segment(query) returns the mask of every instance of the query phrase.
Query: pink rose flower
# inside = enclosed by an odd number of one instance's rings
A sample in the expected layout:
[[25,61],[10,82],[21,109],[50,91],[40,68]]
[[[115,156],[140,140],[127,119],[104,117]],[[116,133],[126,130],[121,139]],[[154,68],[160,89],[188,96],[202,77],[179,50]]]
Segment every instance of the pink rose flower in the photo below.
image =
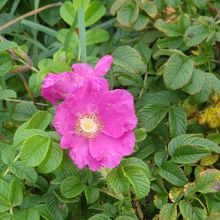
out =
[[[118,89],[110,91],[106,90],[98,91],[92,85],[88,84],[81,89],[76,91],[75,91],[73,95],[67,97],[56,109],[53,125],[57,131],[61,136],[61,148],[70,148],[70,156],[76,165],[81,169],[87,165],[91,171],[96,171],[102,166],[109,168],[113,168],[118,166],[123,156],[129,155],[132,153],[135,142],[135,137],[133,131],[137,123],[137,119],[135,115],[133,96],[127,91],[122,89]],[[98,66],[97,70],[102,75],[107,71]]]
[[106,55],[97,62],[95,69],[86,64],[80,63],[72,65],[73,72],[66,72],[59,74],[49,73],[44,79],[42,87],[42,96],[56,106],[58,100],[63,100],[70,94],[71,94],[88,83],[92,83],[93,86],[98,90],[101,88],[108,88],[108,84],[106,80],[102,76],[106,74],[109,70],[111,66],[112,62],[112,56]]

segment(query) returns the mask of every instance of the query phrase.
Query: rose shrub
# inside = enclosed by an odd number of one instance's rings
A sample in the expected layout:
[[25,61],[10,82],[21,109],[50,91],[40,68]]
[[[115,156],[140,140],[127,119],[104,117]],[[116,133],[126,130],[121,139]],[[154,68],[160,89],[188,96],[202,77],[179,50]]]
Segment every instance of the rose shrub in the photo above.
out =
[[82,220],[143,220],[147,219],[160,220],[216,220],[220,219],[220,145],[219,125],[220,126],[220,2],[216,0],[74,0],[29,1],[25,0],[1,0],[0,5],[0,179],[0,220],[63,220],[67,219]]

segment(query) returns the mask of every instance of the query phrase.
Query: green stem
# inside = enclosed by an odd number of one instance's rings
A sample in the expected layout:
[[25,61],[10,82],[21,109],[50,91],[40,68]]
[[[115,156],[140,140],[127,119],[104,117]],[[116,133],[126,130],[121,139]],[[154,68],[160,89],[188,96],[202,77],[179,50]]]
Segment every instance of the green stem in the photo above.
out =
[[85,23],[84,14],[84,10],[82,6],[83,5],[81,5],[78,10],[78,18],[79,32],[80,44],[81,58],[81,62],[86,63],[87,58],[86,43],[86,32]]

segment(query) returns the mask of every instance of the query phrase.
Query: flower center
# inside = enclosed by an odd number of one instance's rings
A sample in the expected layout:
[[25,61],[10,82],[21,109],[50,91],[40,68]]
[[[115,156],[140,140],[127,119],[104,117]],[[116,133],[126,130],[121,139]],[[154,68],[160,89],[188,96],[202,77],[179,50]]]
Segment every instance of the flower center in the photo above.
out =
[[88,114],[80,115],[76,124],[75,132],[79,135],[83,135],[85,137],[91,139],[89,138],[94,138],[98,132],[102,129],[102,125],[100,121],[97,116],[98,115],[94,113],[92,114]]
[[94,120],[93,118],[91,118],[85,117],[81,119],[80,122],[80,126],[83,131],[91,133],[92,132],[96,132],[98,128],[98,126]]

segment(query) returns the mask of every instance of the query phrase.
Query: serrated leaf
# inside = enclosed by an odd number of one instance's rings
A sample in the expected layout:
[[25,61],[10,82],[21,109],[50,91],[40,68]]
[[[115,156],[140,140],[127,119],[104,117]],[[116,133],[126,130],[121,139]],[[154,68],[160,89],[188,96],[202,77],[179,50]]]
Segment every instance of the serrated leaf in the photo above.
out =
[[138,115],[139,122],[141,127],[145,128],[147,132],[149,132],[155,129],[159,124],[165,116],[167,112],[167,107],[162,105],[156,104],[151,104],[153,105],[148,105],[144,107],[139,110]]
[[186,32],[184,36],[184,39],[187,45],[188,46],[190,47],[198,45],[204,41],[209,35],[210,34],[208,29],[205,25],[201,24],[197,24],[199,25],[194,25],[190,27],[186,30]]
[[144,198],[149,192],[150,190],[150,182],[146,174],[141,170],[137,167],[133,166],[125,166],[123,172],[124,170],[124,175],[129,181],[132,186],[133,186],[134,190],[135,193],[138,199]]
[[35,135],[38,135],[47,137],[47,133],[44,131],[37,129],[27,129],[25,130],[17,131],[14,136],[14,140],[13,144],[16,145],[23,142],[24,141],[28,138]]
[[13,220],[22,220],[20,219],[24,220],[22,219],[27,220],[40,220],[40,215],[38,211],[39,210],[37,210],[33,208],[25,208],[27,209],[22,209],[18,210],[14,213]]
[[138,14],[139,10],[136,4],[128,4],[124,6],[119,10],[119,11],[117,15],[117,21],[122,25],[126,27],[128,27],[133,23],[135,22],[138,17]]
[[153,2],[143,2],[141,6],[142,8],[150,17],[155,18],[155,17],[157,14],[157,7],[155,3]]
[[204,171],[203,171],[199,173],[196,177],[195,184],[195,189],[199,192],[203,193],[207,193],[218,192],[220,188],[220,171],[216,169],[209,169]]
[[179,202],[180,211],[184,219],[189,220],[197,220],[206,219],[207,215],[206,210],[196,207],[194,207],[186,201],[184,200],[183,200]]
[[34,115],[38,110],[34,104],[35,103],[27,102],[23,102],[25,103],[20,103],[15,106],[15,110],[13,114],[13,119],[15,120],[22,121],[26,121]]
[[160,219],[165,220],[176,220],[177,218],[177,209],[176,204],[166,203],[168,204],[163,205],[160,211]]
[[163,163],[161,167],[158,170],[158,174],[169,182],[173,184],[174,185],[178,186],[183,187],[188,181],[185,175],[184,174],[183,170],[177,165],[170,161]]
[[112,188],[114,191],[119,192],[125,192],[129,190],[129,183],[128,181],[124,176],[121,169],[120,168],[117,168],[113,169],[108,173],[107,178],[106,180],[110,188]]
[[86,187],[85,190],[85,194],[87,202],[87,204],[91,204],[98,200],[99,196],[99,189],[94,187]]
[[49,148],[46,158],[42,161],[38,168],[39,172],[44,173],[48,173],[52,172],[57,168],[59,167],[62,161],[63,156],[63,152],[58,144],[54,143],[52,143]]
[[49,112],[45,111],[39,111],[35,113],[28,122],[27,125],[27,129],[36,129],[45,130],[50,123],[52,118],[52,116]]
[[162,20],[163,19],[158,19],[155,23],[154,25],[156,29],[157,29],[164,33],[168,36],[171,37],[175,37],[182,36],[184,32],[183,28],[182,30],[180,26],[181,25],[178,25],[174,23],[168,23]]
[[36,183],[38,175],[34,168],[30,167],[25,167],[23,163],[19,161],[15,161],[10,167],[10,170],[14,175],[20,179],[24,180],[24,179],[30,183],[34,184],[35,183]]
[[178,55],[172,55],[167,62],[165,68],[164,77],[164,81],[167,88],[172,89],[174,90],[179,89],[186,85],[190,80],[192,76],[193,68],[193,62],[189,59],[184,58]]
[[15,179],[13,179],[10,183],[9,189],[8,200],[10,201],[11,205],[11,207],[18,206],[22,203],[23,199],[23,192],[21,183],[20,183]]
[[177,163],[184,164],[189,164],[198,162],[201,159],[209,155],[210,154],[209,150],[199,147],[187,146],[183,146],[176,148],[176,149],[172,155],[172,160]]
[[133,74],[140,73],[143,71],[144,67],[144,63],[141,56],[137,50],[129,46],[120,46],[122,47],[118,47],[113,53],[113,60],[114,64],[122,69],[126,72]]
[[63,181],[60,187],[61,187],[61,194],[67,198],[73,198],[77,196],[83,192],[85,188],[85,186],[77,176],[68,176],[70,177],[66,177]]
[[46,206],[49,213],[53,218],[53,219],[60,220],[65,220],[67,217],[66,212],[68,215],[68,209],[66,204],[65,203],[61,203],[53,194],[48,196],[45,199]]
[[3,100],[11,98],[17,98],[17,95],[15,91],[13,90],[5,89],[7,90],[4,90],[0,91],[0,100]]
[[185,111],[184,112],[183,108],[176,106],[171,106],[169,110],[169,124],[171,136],[174,137],[185,133],[186,132],[187,124],[187,117]]
[[146,28],[146,27],[150,20],[147,16],[140,14],[139,15],[133,26],[134,30],[139,31],[140,31]]
[[111,220],[110,217],[104,214],[97,214],[93,216],[88,219],[89,220]]
[[30,137],[23,143],[22,148],[20,154],[21,161],[27,166],[32,167],[34,167],[38,165],[43,161],[47,154],[49,147],[50,143],[50,139],[48,137],[37,135],[35,135]]
[[190,82],[183,88],[185,92],[190,93],[188,94],[193,95],[201,91],[205,82],[206,79],[206,75],[204,71],[198,69],[194,69],[192,74],[192,78]]

